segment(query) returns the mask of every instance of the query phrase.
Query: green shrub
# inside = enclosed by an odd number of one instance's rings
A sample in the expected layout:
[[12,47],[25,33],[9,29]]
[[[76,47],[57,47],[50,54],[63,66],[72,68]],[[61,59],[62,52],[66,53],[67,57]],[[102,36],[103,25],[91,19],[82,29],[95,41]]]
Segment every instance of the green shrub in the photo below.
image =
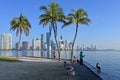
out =
[[11,61],[9,62],[14,61],[18,61],[18,58],[10,57],[0,57],[0,61]]

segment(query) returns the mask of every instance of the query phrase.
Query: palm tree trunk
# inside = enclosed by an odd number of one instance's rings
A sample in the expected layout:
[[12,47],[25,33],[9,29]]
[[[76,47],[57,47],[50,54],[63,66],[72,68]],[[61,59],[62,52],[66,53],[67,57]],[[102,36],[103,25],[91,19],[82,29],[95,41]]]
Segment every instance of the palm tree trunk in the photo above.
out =
[[60,51],[57,40],[55,37],[56,46],[57,44],[58,54],[58,59],[60,62]]
[[56,24],[57,23],[53,24],[54,36],[57,47],[58,53],[58,59],[60,62],[60,50],[58,45],[57,36],[57,25]]
[[19,50],[20,46],[21,36],[22,32],[20,32],[19,40],[18,45],[17,53],[17,57],[19,57]]
[[71,58],[71,62],[73,62],[73,52],[75,41],[77,36],[78,30],[78,23],[76,23],[76,30],[74,38],[72,45]]

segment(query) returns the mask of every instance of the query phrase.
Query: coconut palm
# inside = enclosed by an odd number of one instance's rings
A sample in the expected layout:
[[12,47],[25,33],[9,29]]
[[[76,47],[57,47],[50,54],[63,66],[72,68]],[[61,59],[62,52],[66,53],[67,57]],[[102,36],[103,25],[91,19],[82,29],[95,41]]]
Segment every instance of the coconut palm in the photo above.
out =
[[[26,17],[22,15],[22,12],[18,18],[16,17],[12,19],[11,23],[10,23],[11,27],[10,30],[12,30],[15,31],[16,30],[16,36],[18,36],[18,34],[19,34],[19,41],[18,41],[18,47],[20,47],[21,35],[22,35],[22,33],[24,31],[24,32],[27,37],[29,35],[29,28],[31,28],[31,25],[30,23]],[[19,51],[19,49],[17,49],[17,57],[18,57],[18,51]],[[19,33],[20,33],[20,34]]]
[[75,41],[77,36],[79,24],[88,25],[89,21],[90,23],[90,18],[89,20],[87,12],[83,9],[79,8],[81,9],[78,9],[77,11],[73,9],[72,11],[73,12],[67,15],[69,16],[66,16],[67,22],[66,21],[62,27],[63,29],[66,25],[67,26],[73,23],[76,25],[76,29],[74,37],[72,44],[71,58],[71,63],[73,60],[73,52]]
[[46,6],[41,6],[40,9],[41,10],[45,12],[39,16],[40,22],[38,23],[43,25],[43,27],[48,25],[49,23],[49,28],[50,34],[51,36],[51,32],[53,29],[55,41],[57,46],[59,58],[60,61],[60,50],[58,45],[57,36],[57,22],[63,22],[64,20],[63,19],[64,17],[62,8],[57,4],[53,2],[49,4],[47,8]]

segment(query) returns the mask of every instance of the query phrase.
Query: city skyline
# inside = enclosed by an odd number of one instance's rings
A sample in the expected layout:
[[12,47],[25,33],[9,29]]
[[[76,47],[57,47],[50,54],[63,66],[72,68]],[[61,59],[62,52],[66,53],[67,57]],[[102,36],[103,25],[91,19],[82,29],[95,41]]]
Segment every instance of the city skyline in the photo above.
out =
[[[57,50],[57,48],[54,40],[52,39],[51,38],[50,33],[48,32],[46,32],[46,39],[44,39],[44,34],[41,34],[41,38],[34,38],[30,41],[21,41],[21,43],[18,49],[18,45],[19,44],[18,42],[14,44],[12,43],[15,42],[11,40],[13,39],[11,33],[2,33],[0,39],[0,44],[1,42],[0,47],[0,49],[3,50],[10,50],[14,49],[18,50],[17,49],[24,51],[25,50]],[[60,50],[71,50],[72,48],[72,42],[68,42],[68,40],[65,40],[63,36],[61,35],[58,41],[58,45]],[[96,47],[96,45],[91,44],[91,46],[89,45],[90,46],[80,45],[76,45],[75,43],[74,50],[87,50],[92,51],[90,50],[94,51],[92,50],[97,50]]]
[[[66,15],[71,12],[71,9],[76,9],[81,8],[85,9],[88,13],[89,18],[90,16],[91,22],[89,25],[89,27],[81,25],[80,25],[78,34],[75,45],[76,44],[82,45],[83,44],[87,46],[93,44],[97,45],[97,48],[102,49],[119,49],[120,51],[120,39],[118,35],[119,33],[120,35],[120,25],[119,20],[120,22],[120,15],[119,17],[120,11],[120,9],[119,0],[114,1],[112,0],[111,1],[107,0],[103,1],[104,0],[98,1],[95,0],[91,1],[81,1],[83,0],[75,1],[71,1],[67,0],[65,1],[59,0],[55,0],[53,1],[59,4],[62,7],[65,14]],[[20,0],[22,1],[12,1],[2,0],[0,4],[1,15],[0,16],[0,34],[4,33],[3,32],[12,34],[14,39],[13,40],[14,44],[17,42],[19,37],[16,37],[16,33],[12,31],[10,31],[10,22],[14,17],[18,17],[19,16],[21,12],[29,19],[32,26],[32,27],[30,30],[30,32],[29,37],[26,37],[23,32],[22,37],[22,41],[30,41],[30,43],[33,38],[40,38],[41,36],[41,34],[47,34],[45,33],[49,31],[49,28],[47,27],[43,28],[42,25],[39,25],[39,18],[38,18],[41,13],[40,9],[39,11],[40,6],[45,5],[45,6],[52,2],[53,0],[46,0],[48,1],[38,0],[34,1],[32,0],[26,1]],[[63,29],[60,28],[61,24],[58,24],[59,28],[58,29],[58,35],[57,39],[62,35],[64,36],[65,40],[67,40],[70,42],[72,42],[75,31],[75,25],[72,25],[67,27]],[[25,5],[28,3],[30,5]],[[54,39],[53,37],[52,39]],[[53,36],[53,33],[52,34]]]

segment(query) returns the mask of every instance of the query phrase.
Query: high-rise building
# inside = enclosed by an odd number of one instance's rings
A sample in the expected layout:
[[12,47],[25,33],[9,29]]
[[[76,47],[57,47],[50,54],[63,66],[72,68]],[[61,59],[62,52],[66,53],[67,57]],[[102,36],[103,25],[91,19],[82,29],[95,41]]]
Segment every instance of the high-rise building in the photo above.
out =
[[53,39],[51,41],[51,48],[52,50],[56,50],[56,48],[57,50],[56,45]]
[[61,40],[63,40],[63,36],[61,34],[60,39]]
[[8,50],[8,49],[12,49],[12,35],[9,33],[2,33],[1,38],[1,49]]
[[45,35],[41,34],[41,50],[44,50],[44,36]]
[[72,42],[69,42],[69,50],[72,50]]
[[86,46],[82,45],[82,49],[84,52],[85,48],[85,47]]
[[94,45],[93,50],[96,50],[96,45]]
[[65,40],[65,50],[69,49],[68,48],[68,42],[69,41]]
[[47,50],[48,49],[47,45],[48,46],[46,42],[44,45],[44,49]]
[[49,32],[47,32],[46,35],[46,41],[48,50],[51,50],[51,37]]
[[24,42],[22,42],[22,50],[30,50],[30,43],[26,41]]
[[41,48],[41,41],[38,39],[34,39],[33,38],[32,43],[33,50],[40,50]]
[[60,36],[59,45],[60,50],[64,50],[65,48],[65,41],[63,40],[63,36]]
[[93,50],[93,45],[91,45],[91,50]]

